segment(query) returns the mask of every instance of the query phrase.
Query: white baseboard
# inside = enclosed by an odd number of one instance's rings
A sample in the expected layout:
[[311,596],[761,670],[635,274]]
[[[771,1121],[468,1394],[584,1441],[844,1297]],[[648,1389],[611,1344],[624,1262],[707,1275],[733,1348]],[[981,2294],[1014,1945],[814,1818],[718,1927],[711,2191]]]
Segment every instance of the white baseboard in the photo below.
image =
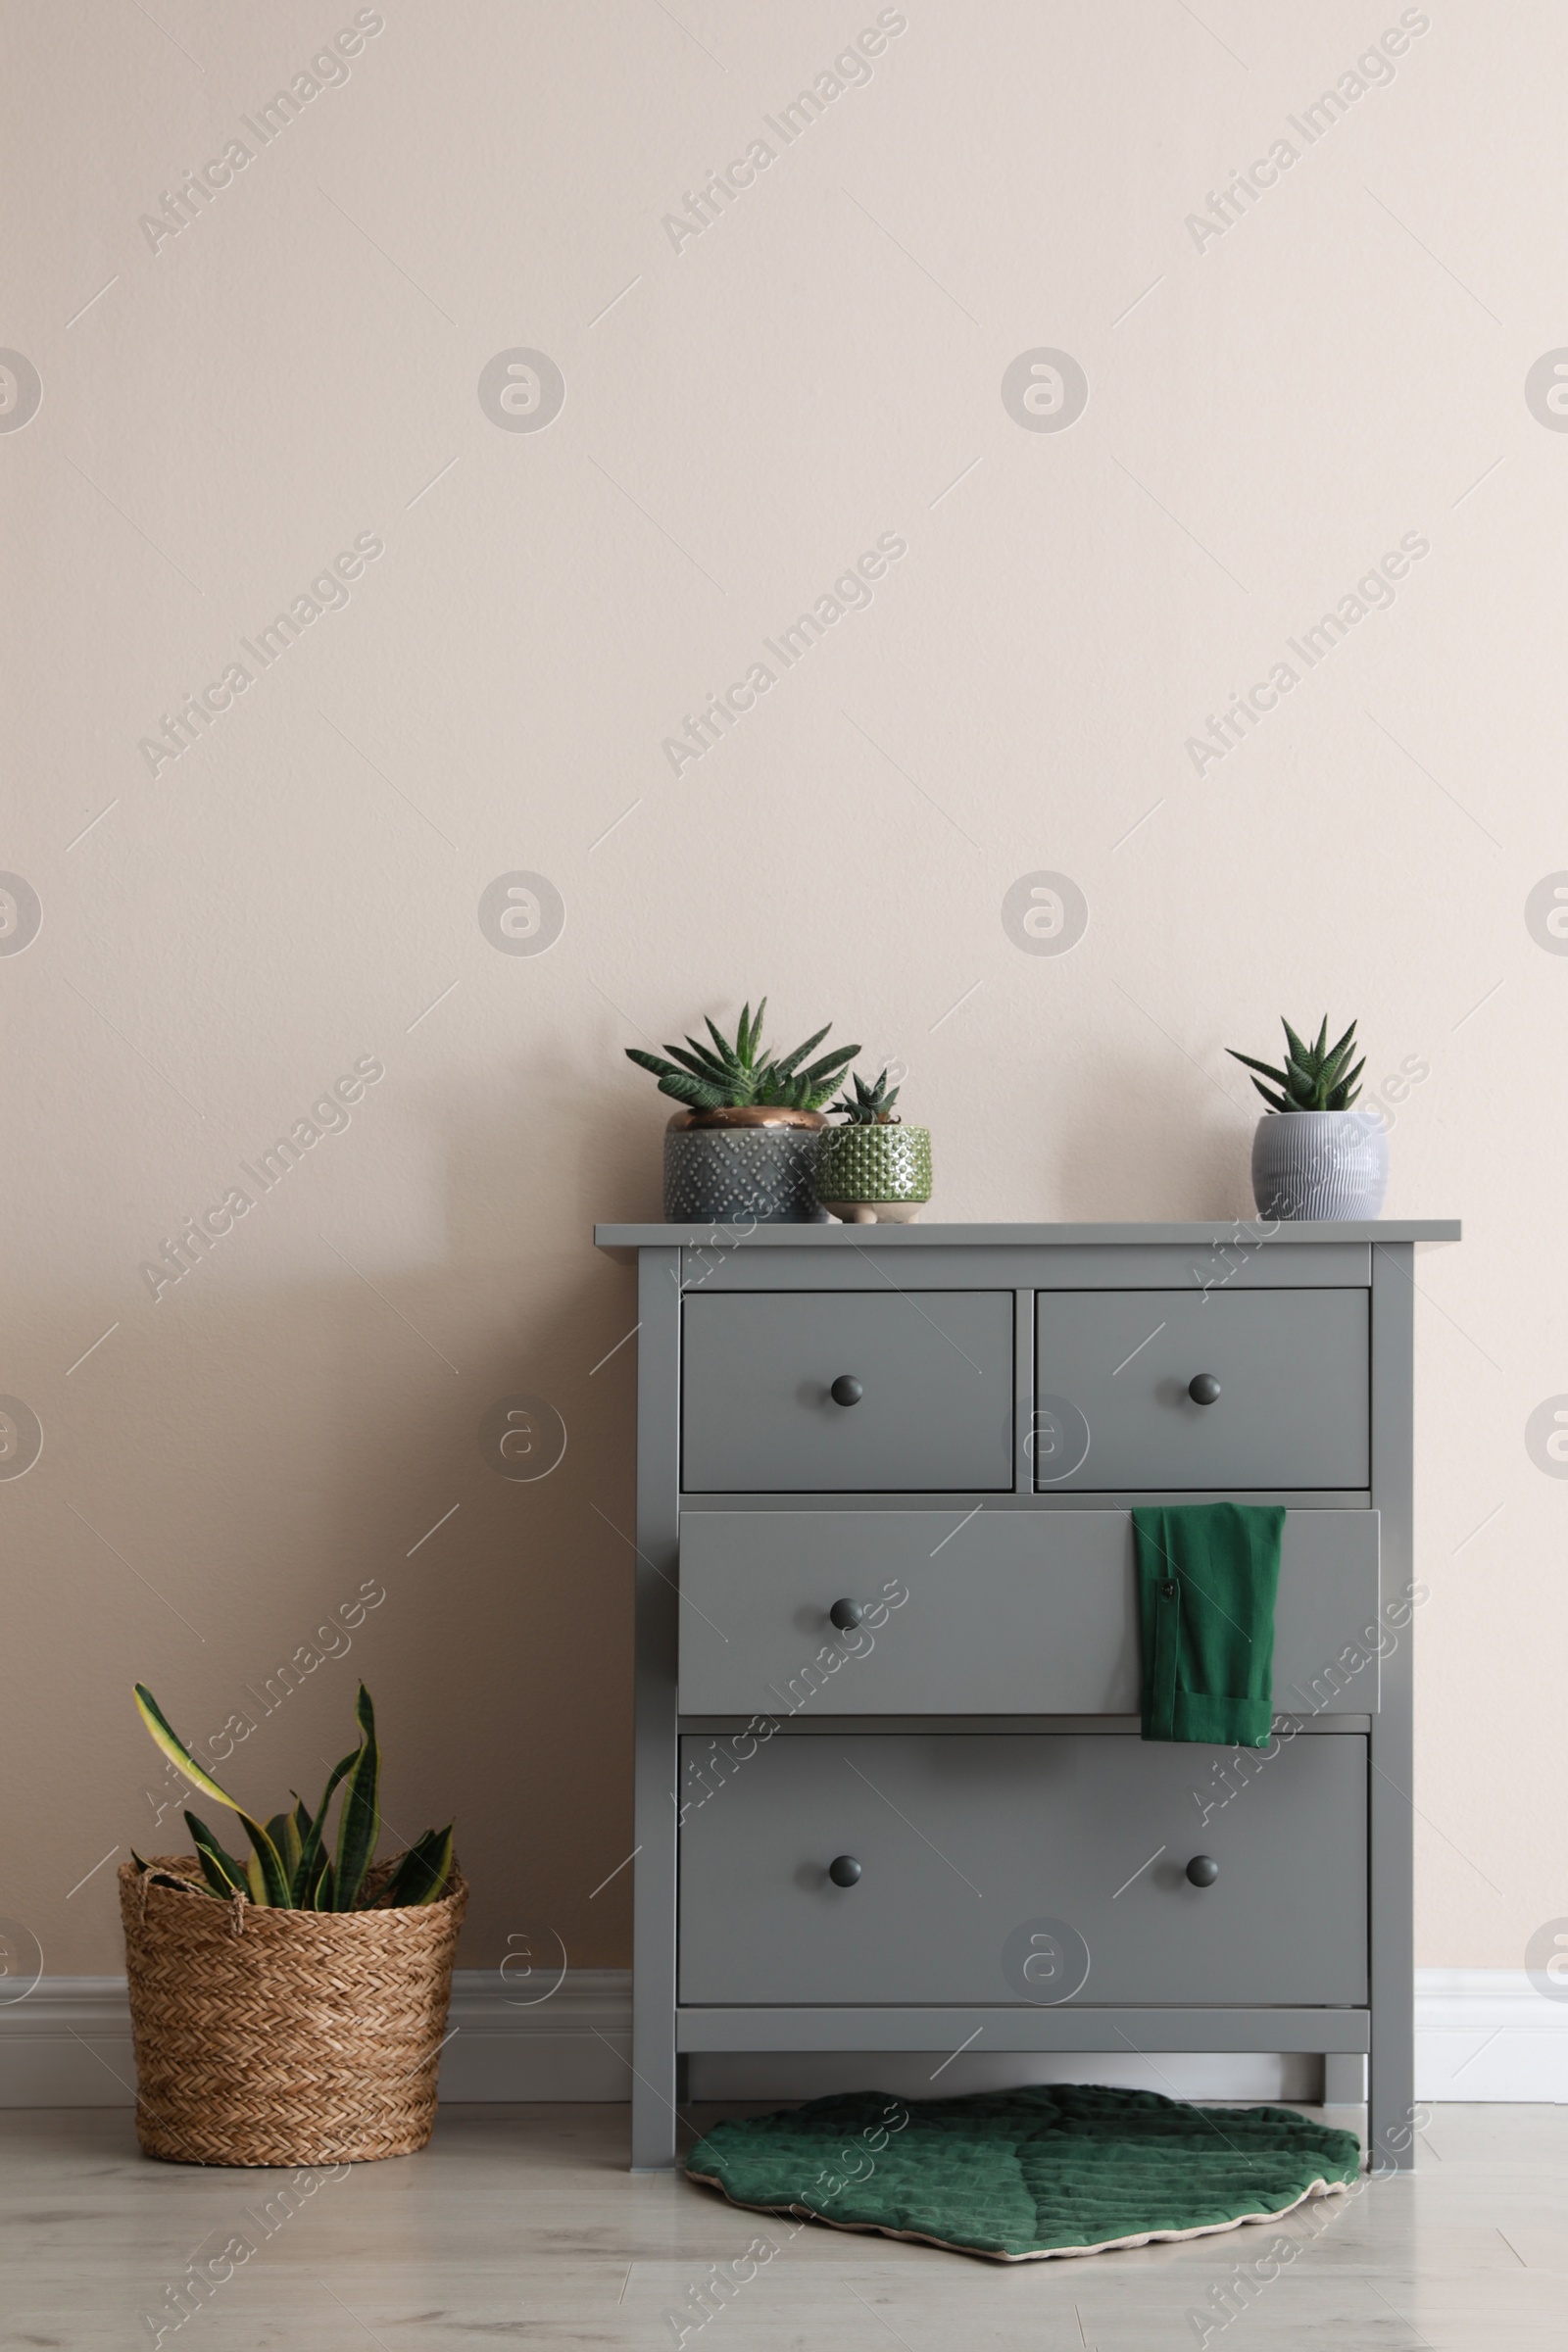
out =
[[[440,2081],[440,2096],[451,2101],[622,2101],[629,2095],[630,1976],[626,1970],[569,1971],[553,1993],[531,1997],[524,1983],[506,1984],[496,1971],[457,1971]],[[0,2108],[133,2106],[135,2074],[124,1978],[44,1978],[24,1999],[0,2005]]]
[[[496,1971],[457,1972],[440,2094],[450,2101],[621,2101],[630,2083],[630,1976],[622,1970],[569,1971],[555,1991],[529,1999],[524,1984],[504,1984]],[[1568,2102],[1568,2005],[1539,1996],[1522,1971],[1428,1969],[1416,1974],[1416,2094],[1433,2101]],[[26,1999],[0,2004],[0,2108],[132,2105],[134,2070],[123,1978],[44,1978]],[[1031,2081],[1092,2081],[1196,2098],[1312,2100],[1323,2095],[1318,2060],[1295,2054],[1221,2055],[1160,2054],[1140,2061],[1125,2054],[1050,2060],[958,2058],[934,2082],[927,2056],[886,2053],[873,2061],[877,2086],[905,2096],[953,2094]],[[868,2062],[840,2054],[734,2054],[693,2059],[690,2087],[693,2098],[804,2098],[865,2085]]]
[[1568,2102],[1568,2003],[1538,1994],[1524,1970],[1426,1969],[1416,1971],[1416,2096],[1422,2100],[1467,2102]]
[[45,1977],[24,1997],[0,2005],[0,2107],[97,2107],[134,2104],[134,2065],[124,1978]]
[[449,2029],[455,2029],[443,2054],[439,2096],[450,2101],[624,2101],[630,2096],[631,1981],[629,1970],[568,1970],[555,1990],[530,1997],[526,1984],[505,1984],[496,1971],[456,1971]]

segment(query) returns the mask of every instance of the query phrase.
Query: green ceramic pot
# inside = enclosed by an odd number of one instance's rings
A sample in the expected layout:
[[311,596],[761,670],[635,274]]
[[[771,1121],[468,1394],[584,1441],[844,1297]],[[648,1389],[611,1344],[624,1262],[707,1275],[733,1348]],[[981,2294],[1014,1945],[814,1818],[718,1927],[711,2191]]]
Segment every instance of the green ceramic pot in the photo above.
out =
[[847,1222],[911,1221],[932,1194],[932,1161],[930,1132],[922,1127],[881,1123],[828,1128],[819,1139],[815,1170],[816,1193],[825,1208]]

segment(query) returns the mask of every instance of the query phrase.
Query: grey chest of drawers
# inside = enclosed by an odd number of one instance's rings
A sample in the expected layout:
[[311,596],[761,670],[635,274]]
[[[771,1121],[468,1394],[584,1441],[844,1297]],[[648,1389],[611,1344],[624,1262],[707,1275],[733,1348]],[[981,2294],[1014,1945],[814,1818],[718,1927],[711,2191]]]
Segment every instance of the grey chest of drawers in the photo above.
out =
[[[637,1595],[633,2167],[672,2164],[685,2055],[699,2051],[810,2051],[880,2052],[1303,2051],[1370,2059],[1369,2136],[1385,2164],[1408,2163],[1412,2097],[1411,1801],[1411,1412],[1414,1246],[1459,1239],[1455,1222],[1369,1225],[780,1226],[741,1233],[662,1226],[599,1227],[599,1246],[638,1262]],[[1226,1498],[1286,1505],[1274,1665],[1275,1740],[1256,1752],[1142,1742],[1131,1506]]]

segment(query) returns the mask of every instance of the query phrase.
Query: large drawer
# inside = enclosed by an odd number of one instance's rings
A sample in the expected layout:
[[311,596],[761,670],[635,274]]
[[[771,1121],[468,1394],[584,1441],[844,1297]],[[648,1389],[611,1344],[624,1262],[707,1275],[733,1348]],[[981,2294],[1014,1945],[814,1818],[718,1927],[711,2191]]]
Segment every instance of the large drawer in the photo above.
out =
[[[1132,1524],[1124,1510],[987,1509],[963,1518],[954,1511],[687,1512],[681,1516],[679,1706],[685,1714],[1134,1713],[1140,1705],[1141,1667]],[[1378,1705],[1379,1515],[1368,1510],[1301,1510],[1287,1513],[1275,1621],[1274,1704],[1280,1712],[1374,1712]],[[858,1603],[867,1619],[858,1629],[839,1631],[829,1613],[842,1598]]]
[[[1362,1489],[1369,1484],[1369,1294],[1359,1288],[1251,1292],[1057,1292],[1037,1294],[1035,1423],[1032,1442],[1037,1486],[1054,1491]],[[1218,1395],[1208,1403],[1194,1401],[1189,1384],[1205,1373],[1218,1382]]]
[[[1011,1292],[924,1293],[888,1290],[875,1293],[732,1294],[689,1297],[684,1300],[682,1338],[682,1484],[689,1492],[858,1492],[1003,1491],[1012,1488],[1014,1302]],[[836,1402],[830,1391],[840,1379],[861,1391],[852,1403]]]
[[[1366,1740],[1357,1735],[1311,1735],[1249,1759],[1250,1779],[1221,1809],[1212,1809],[1204,1750],[1150,1745],[1128,1736],[869,1736],[780,1734],[737,1764],[705,1804],[688,1806],[680,1838],[679,1997],[685,2004],[1020,2004],[1065,1991],[1085,2004],[1349,2006],[1366,2000]],[[1185,1867],[1200,1851],[1219,1865],[1213,1885],[1192,1886]],[[841,1854],[860,1862],[858,1884],[835,1886],[827,1868]]]

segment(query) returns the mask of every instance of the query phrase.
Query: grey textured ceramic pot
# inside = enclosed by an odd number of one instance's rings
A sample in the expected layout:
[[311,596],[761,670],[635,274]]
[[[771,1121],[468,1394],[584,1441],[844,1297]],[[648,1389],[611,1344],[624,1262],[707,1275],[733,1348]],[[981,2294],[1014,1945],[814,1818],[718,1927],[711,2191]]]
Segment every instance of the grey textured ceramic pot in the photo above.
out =
[[816,1189],[814,1172],[819,1134],[826,1122],[821,1113],[765,1109],[677,1113],[670,1121],[664,1139],[663,1214],[670,1223],[740,1225],[827,1221]]
[[1255,1203],[1261,1216],[1285,1220],[1371,1220],[1381,1213],[1389,1177],[1387,1132],[1378,1110],[1270,1113],[1260,1119],[1252,1141],[1251,1175]]

